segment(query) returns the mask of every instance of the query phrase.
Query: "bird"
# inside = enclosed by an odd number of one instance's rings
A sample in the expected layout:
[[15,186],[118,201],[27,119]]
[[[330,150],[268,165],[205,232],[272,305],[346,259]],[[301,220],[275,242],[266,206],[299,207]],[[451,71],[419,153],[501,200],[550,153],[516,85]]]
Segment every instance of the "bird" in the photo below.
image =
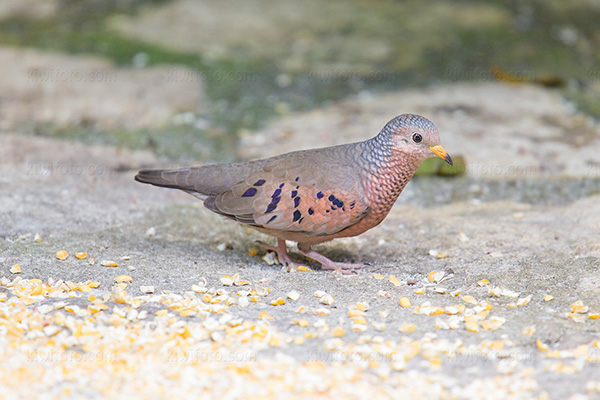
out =
[[438,156],[452,166],[452,158],[441,145],[438,129],[428,118],[413,114],[402,114],[390,120],[376,136],[364,141],[328,147],[297,151],[254,161],[207,165],[180,169],[152,169],[139,171],[135,177],[136,181],[157,186],[182,190],[202,200],[205,207],[211,211],[276,238],[276,246],[258,242],[265,250],[275,252],[280,263],[284,265],[303,263],[290,257],[287,251],[287,241],[297,242],[298,251],[304,256],[321,264],[321,268],[344,274],[352,273],[365,265],[333,261],[315,250],[313,246],[338,238],[357,236],[378,225],[384,220],[402,191],[422,162],[428,158]]

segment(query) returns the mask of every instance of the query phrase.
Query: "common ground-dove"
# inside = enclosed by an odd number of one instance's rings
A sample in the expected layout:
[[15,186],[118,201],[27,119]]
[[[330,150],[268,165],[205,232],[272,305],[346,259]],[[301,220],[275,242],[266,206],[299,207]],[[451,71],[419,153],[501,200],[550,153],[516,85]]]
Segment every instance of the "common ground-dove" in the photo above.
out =
[[386,216],[403,189],[423,161],[437,154],[452,166],[452,159],[441,146],[438,130],[432,122],[420,115],[404,114],[389,121],[377,136],[366,141],[324,148],[293,152],[257,161],[214,165],[172,170],[142,170],[134,177],[137,181],[163,187],[180,189],[203,200],[204,206],[210,210],[277,238],[277,246],[260,245],[275,252],[282,264],[297,263],[287,255],[286,240],[297,241],[299,251],[307,257],[321,263],[323,268],[346,273],[363,265],[335,262],[312,249],[313,246],[336,238],[356,236],[378,225]]

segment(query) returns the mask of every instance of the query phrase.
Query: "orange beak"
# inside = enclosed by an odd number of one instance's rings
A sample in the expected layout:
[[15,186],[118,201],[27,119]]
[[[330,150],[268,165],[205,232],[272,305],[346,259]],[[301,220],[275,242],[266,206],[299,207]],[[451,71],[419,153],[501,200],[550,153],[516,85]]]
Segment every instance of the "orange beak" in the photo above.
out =
[[429,148],[439,157],[445,160],[448,164],[452,166],[453,164],[452,160],[450,156],[441,145],[437,145],[435,146],[430,146]]

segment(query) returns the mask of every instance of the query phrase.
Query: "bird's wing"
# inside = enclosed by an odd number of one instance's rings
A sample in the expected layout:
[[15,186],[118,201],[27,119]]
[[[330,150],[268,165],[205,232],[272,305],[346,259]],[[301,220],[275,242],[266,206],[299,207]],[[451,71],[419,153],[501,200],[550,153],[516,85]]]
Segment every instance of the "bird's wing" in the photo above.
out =
[[335,155],[328,152],[301,152],[283,159],[277,157],[267,164],[259,171],[250,175],[243,181],[217,196],[209,197],[205,202],[205,206],[213,211],[246,224],[277,231],[301,232],[310,235],[330,235],[343,230],[357,223],[368,213],[369,209],[359,177],[352,169],[332,161],[327,169],[316,167],[324,164],[316,159]]

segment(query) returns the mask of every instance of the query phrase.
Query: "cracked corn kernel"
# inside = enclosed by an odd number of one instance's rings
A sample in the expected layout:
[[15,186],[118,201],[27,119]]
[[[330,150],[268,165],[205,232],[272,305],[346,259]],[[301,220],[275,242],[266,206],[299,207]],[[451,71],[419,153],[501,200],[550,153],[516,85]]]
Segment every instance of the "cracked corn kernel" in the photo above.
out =
[[297,271],[307,272],[311,272],[313,270],[306,266],[298,266],[297,269]]
[[531,326],[524,329],[523,329],[521,333],[526,336],[530,337],[534,335],[536,330],[535,326]]
[[399,328],[399,331],[402,333],[407,333],[414,332],[416,329],[416,325],[405,322],[403,322]]
[[388,281],[394,285],[395,286],[400,286],[401,284],[400,280],[396,277],[394,275],[390,275]]
[[473,333],[479,332],[479,325],[477,320],[473,319],[469,319],[465,321],[465,329],[470,332],[475,332]]
[[22,272],[19,264],[15,264],[10,268],[10,272],[14,274],[18,274]]
[[332,330],[331,335],[334,337],[343,337],[345,334],[345,329],[339,325]]
[[482,287],[488,284],[489,284],[489,280],[487,279],[482,279],[478,281],[477,284]]
[[115,282],[120,283],[131,283],[133,282],[133,278],[131,276],[125,275],[121,275],[116,278],[115,277]]
[[359,311],[361,311],[366,312],[369,308],[369,304],[366,302],[357,302],[354,308]]
[[87,253],[85,252],[76,252],[75,255],[76,258],[80,260],[82,260],[86,258],[87,257]]
[[445,275],[445,272],[443,271],[433,271],[428,274],[428,278],[429,282],[436,283],[437,283],[441,282]]
[[543,299],[546,302],[550,301],[554,299],[554,296],[553,296],[549,294],[548,294],[544,296]]
[[329,294],[327,294],[320,298],[320,303],[321,303],[325,305],[331,305],[335,303],[335,300],[333,296]]
[[589,311],[589,307],[585,305],[584,304],[581,300],[577,300],[577,301],[571,304],[571,311],[572,313],[583,314],[588,312]]
[[318,290],[314,292],[314,297],[320,298],[324,296],[327,293],[321,290]]
[[376,321],[371,324],[374,330],[381,332],[385,331],[386,327],[386,323],[384,322],[378,322]]
[[232,286],[234,282],[234,278],[230,276],[227,275],[220,278],[220,282],[225,286]]
[[475,305],[478,303],[474,297],[469,295],[466,295],[462,297],[462,300],[467,303]]
[[101,266],[108,267],[117,267],[118,265],[119,264],[115,262],[110,260],[102,260],[100,263]]
[[591,319],[600,319],[600,313],[591,313],[587,316]]
[[248,251],[248,255],[252,257],[252,256],[256,256],[258,253],[258,249],[254,247],[250,247]]
[[375,273],[373,273],[373,277],[376,279],[380,280],[386,278],[383,275]]
[[69,256],[67,252],[63,250],[56,252],[55,257],[60,260],[66,260],[68,257]]
[[536,341],[536,345],[539,351],[545,352],[549,350],[549,346],[541,341],[542,340],[538,339]]
[[290,322],[290,324],[294,325],[298,325],[301,327],[307,327],[309,326],[309,322],[307,320],[303,319],[292,319]]
[[300,296],[300,294],[295,290],[291,290],[287,295],[288,298],[292,300],[298,300]]
[[150,294],[154,293],[155,289],[154,286],[140,286],[140,291],[145,294]]
[[284,305],[285,303],[285,299],[281,298],[278,298],[278,299],[271,301],[271,303],[270,304],[274,306]]
[[260,312],[258,316],[259,319],[268,320],[272,321],[275,319],[267,312]]
[[410,300],[406,297],[401,297],[399,301],[400,306],[404,308],[408,308],[412,305],[411,304]]
[[418,295],[424,294],[425,292],[425,288],[423,287],[419,288],[418,288],[414,290],[414,293]]
[[34,236],[34,241],[38,243],[41,243],[42,239],[39,233],[36,233]]

